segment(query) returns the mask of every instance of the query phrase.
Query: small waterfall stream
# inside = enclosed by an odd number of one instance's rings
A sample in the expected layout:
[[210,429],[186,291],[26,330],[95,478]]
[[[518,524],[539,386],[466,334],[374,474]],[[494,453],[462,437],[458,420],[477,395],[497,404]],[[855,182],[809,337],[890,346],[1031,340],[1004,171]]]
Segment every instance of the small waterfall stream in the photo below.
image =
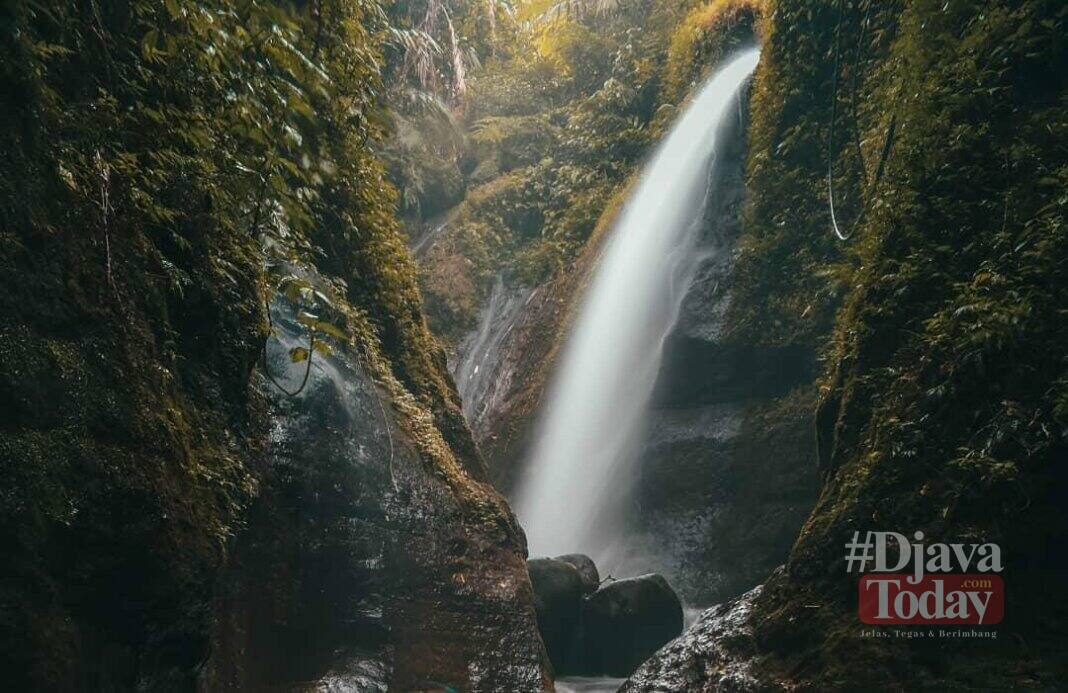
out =
[[502,275],[497,274],[488,300],[482,311],[478,329],[468,336],[459,347],[455,362],[450,366],[463,404],[463,411],[472,430],[478,434],[483,432],[486,414],[495,407],[510,385],[511,375],[502,362],[502,356],[507,353],[508,339],[522,315],[522,309],[532,293],[530,289],[512,288],[507,285]]
[[664,339],[671,330],[698,263],[696,245],[708,196],[713,194],[717,142],[733,116],[742,88],[757,65],[759,50],[753,47],[726,63],[704,84],[656,151],[619,220],[582,304],[547,401],[516,501],[517,513],[527,532],[531,555],[552,555],[579,551],[591,555],[606,575],[616,566],[627,542],[621,508],[627,498],[646,412],[660,364]]

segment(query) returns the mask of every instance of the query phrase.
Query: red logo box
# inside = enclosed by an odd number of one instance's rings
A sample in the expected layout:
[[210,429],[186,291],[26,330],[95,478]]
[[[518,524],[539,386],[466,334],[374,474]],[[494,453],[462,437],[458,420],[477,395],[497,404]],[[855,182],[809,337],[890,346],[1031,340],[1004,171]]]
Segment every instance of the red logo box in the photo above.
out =
[[999,575],[989,573],[977,574],[930,574],[923,576],[918,584],[912,584],[910,574],[870,573],[862,576],[859,582],[858,614],[862,623],[876,625],[921,624],[954,625],[994,625],[1000,623],[1004,615],[1004,582]]

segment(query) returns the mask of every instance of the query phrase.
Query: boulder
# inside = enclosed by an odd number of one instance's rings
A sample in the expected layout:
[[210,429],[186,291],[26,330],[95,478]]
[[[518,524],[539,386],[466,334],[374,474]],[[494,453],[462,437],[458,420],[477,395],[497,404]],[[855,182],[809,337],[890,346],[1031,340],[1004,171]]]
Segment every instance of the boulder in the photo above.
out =
[[664,578],[658,574],[647,575],[615,581],[602,586],[585,601],[583,609],[584,667],[589,673],[626,677],[661,647],[681,634],[683,627],[683,612],[680,599]]
[[584,590],[582,576],[574,566],[561,560],[548,558],[537,558],[527,561],[528,569],[535,598],[534,602],[538,627],[553,667],[559,673],[565,670],[573,652],[581,613]]
[[590,557],[583,554],[567,554],[565,555],[557,556],[555,560],[562,561],[571,565],[576,568],[582,578],[584,593],[590,594],[596,591],[600,584],[599,572],[594,562]]

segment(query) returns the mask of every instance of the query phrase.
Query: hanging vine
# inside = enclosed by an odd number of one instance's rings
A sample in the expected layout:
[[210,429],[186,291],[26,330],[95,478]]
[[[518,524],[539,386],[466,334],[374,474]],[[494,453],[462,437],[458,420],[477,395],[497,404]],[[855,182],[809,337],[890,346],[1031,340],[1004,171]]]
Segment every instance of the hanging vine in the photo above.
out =
[[842,26],[844,22],[844,0],[839,0],[836,30],[832,80],[831,112],[826,154],[827,162],[827,184],[829,208],[833,232],[839,240],[846,241],[851,237],[870,209],[877,189],[885,171],[885,166],[893,145],[896,128],[897,113],[891,114],[874,177],[869,184],[867,178],[867,165],[864,158],[859,137],[860,131],[857,110],[857,79],[865,35],[873,3],[869,0],[862,20],[851,72],[851,94],[850,98],[856,154],[864,180],[860,187],[866,189],[860,211],[848,227],[848,232],[843,232],[839,222],[835,204],[834,161],[835,134],[837,125],[838,81],[842,48]]

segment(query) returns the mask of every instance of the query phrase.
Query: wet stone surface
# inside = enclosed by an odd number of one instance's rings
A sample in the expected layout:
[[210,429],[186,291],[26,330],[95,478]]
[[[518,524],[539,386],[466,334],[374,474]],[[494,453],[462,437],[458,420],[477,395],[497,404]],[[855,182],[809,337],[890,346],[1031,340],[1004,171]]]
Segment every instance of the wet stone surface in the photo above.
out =
[[[683,608],[677,595],[662,575],[650,574],[606,582],[596,587],[597,569],[590,558],[579,553],[553,558],[536,558],[528,561],[540,631],[557,676],[571,675],[623,677],[631,673],[651,655],[682,632],[684,619]],[[595,678],[581,683],[598,686],[607,685]],[[601,688],[573,688],[575,690],[601,690]],[[573,563],[582,566],[584,577]]]

